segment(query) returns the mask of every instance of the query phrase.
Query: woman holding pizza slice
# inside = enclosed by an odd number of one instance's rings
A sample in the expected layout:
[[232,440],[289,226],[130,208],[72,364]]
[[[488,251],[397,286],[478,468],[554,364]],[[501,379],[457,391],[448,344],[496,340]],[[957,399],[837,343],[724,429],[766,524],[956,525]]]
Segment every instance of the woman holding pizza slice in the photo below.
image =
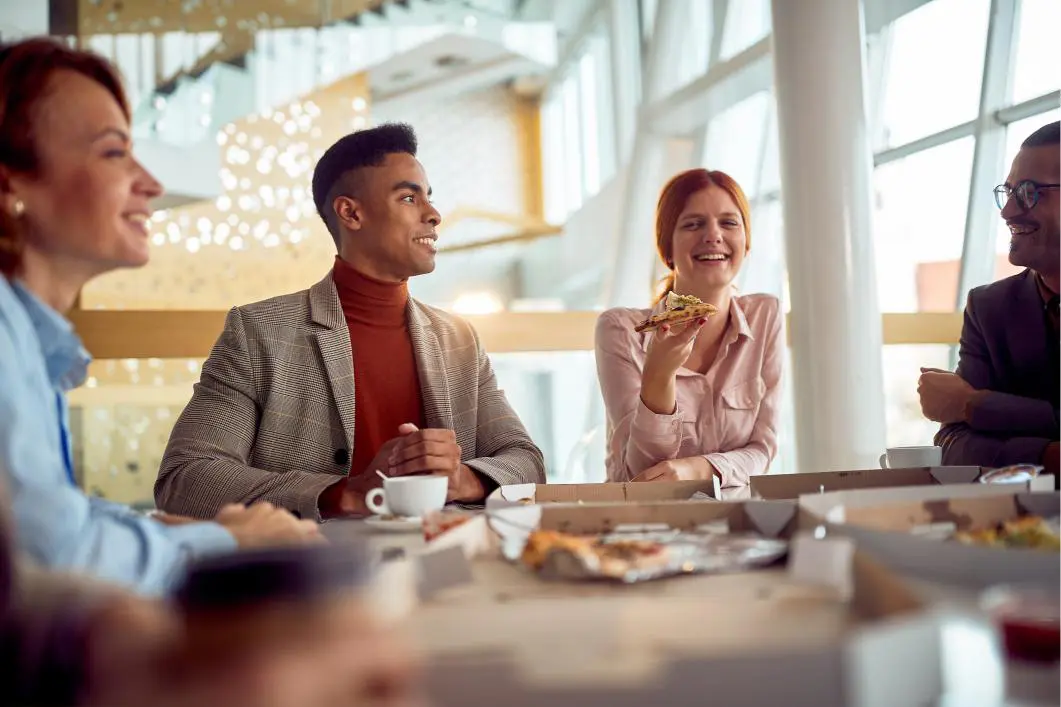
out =
[[614,308],[601,314],[596,329],[596,360],[608,421],[607,469],[609,481],[643,481],[719,479],[722,486],[746,486],[750,476],[765,473],[776,453],[782,364],[785,342],[779,299],[767,294],[738,295],[733,284],[750,246],[749,206],[741,187],[724,172],[695,169],[678,174],[663,188],[657,208],[656,235],[658,253],[669,272],[653,309]]

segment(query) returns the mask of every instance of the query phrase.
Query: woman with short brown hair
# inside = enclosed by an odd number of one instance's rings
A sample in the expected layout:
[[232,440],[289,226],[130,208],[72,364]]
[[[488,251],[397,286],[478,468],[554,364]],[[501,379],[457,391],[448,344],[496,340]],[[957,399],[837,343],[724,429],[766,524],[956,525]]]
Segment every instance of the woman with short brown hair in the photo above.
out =
[[149,256],[148,222],[152,199],[162,194],[161,186],[132,154],[130,115],[125,95],[113,67],[102,58],[40,37],[0,47],[0,272],[0,475],[10,492],[20,550],[42,566],[85,571],[153,595],[167,590],[189,557],[243,546],[305,541],[319,537],[316,525],[269,506],[227,508],[218,515],[218,522],[184,522],[168,525],[115,504],[88,497],[75,485],[69,432],[67,428],[65,393],[85,380],[89,358],[64,315],[88,280],[113,269],[145,265]]

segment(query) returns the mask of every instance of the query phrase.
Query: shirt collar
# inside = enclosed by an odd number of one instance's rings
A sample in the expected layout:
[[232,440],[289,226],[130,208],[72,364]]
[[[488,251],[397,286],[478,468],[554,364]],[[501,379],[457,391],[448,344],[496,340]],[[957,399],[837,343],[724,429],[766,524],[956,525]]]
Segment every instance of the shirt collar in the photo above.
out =
[[1039,273],[1035,273],[1034,278],[1039,294],[1042,299],[1044,306],[1049,306],[1059,295],[1051,291]]
[[12,286],[33,326],[38,338],[49,378],[54,385],[65,392],[82,385],[87,375],[87,368],[92,358],[83,347],[80,340],[69,321],[34,295],[19,282],[15,281]]

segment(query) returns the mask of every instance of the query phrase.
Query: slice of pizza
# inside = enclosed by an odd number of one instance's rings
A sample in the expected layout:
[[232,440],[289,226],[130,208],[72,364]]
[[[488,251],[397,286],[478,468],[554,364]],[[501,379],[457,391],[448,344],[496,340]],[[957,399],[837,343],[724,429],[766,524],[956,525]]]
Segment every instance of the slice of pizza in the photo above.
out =
[[530,568],[536,571],[542,571],[549,567],[554,575],[573,577],[594,577],[623,580],[642,574],[654,575],[666,569],[670,562],[670,556],[665,546],[657,542],[638,540],[614,540],[604,541],[594,536],[580,536],[554,531],[538,530],[531,533],[524,548],[521,559]]
[[663,325],[669,325],[682,323],[717,314],[717,309],[713,304],[703,302],[693,295],[680,295],[671,291],[667,296],[664,311],[652,316],[635,326],[635,332],[642,332],[654,330]]

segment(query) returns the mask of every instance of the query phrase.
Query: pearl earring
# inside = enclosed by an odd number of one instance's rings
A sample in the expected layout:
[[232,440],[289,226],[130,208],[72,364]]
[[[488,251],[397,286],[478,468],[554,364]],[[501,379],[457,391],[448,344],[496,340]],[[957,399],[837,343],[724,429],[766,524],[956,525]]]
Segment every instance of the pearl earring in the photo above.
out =
[[15,217],[18,217],[22,216],[25,210],[25,206],[24,202],[20,199],[16,199],[13,206],[13,212]]

